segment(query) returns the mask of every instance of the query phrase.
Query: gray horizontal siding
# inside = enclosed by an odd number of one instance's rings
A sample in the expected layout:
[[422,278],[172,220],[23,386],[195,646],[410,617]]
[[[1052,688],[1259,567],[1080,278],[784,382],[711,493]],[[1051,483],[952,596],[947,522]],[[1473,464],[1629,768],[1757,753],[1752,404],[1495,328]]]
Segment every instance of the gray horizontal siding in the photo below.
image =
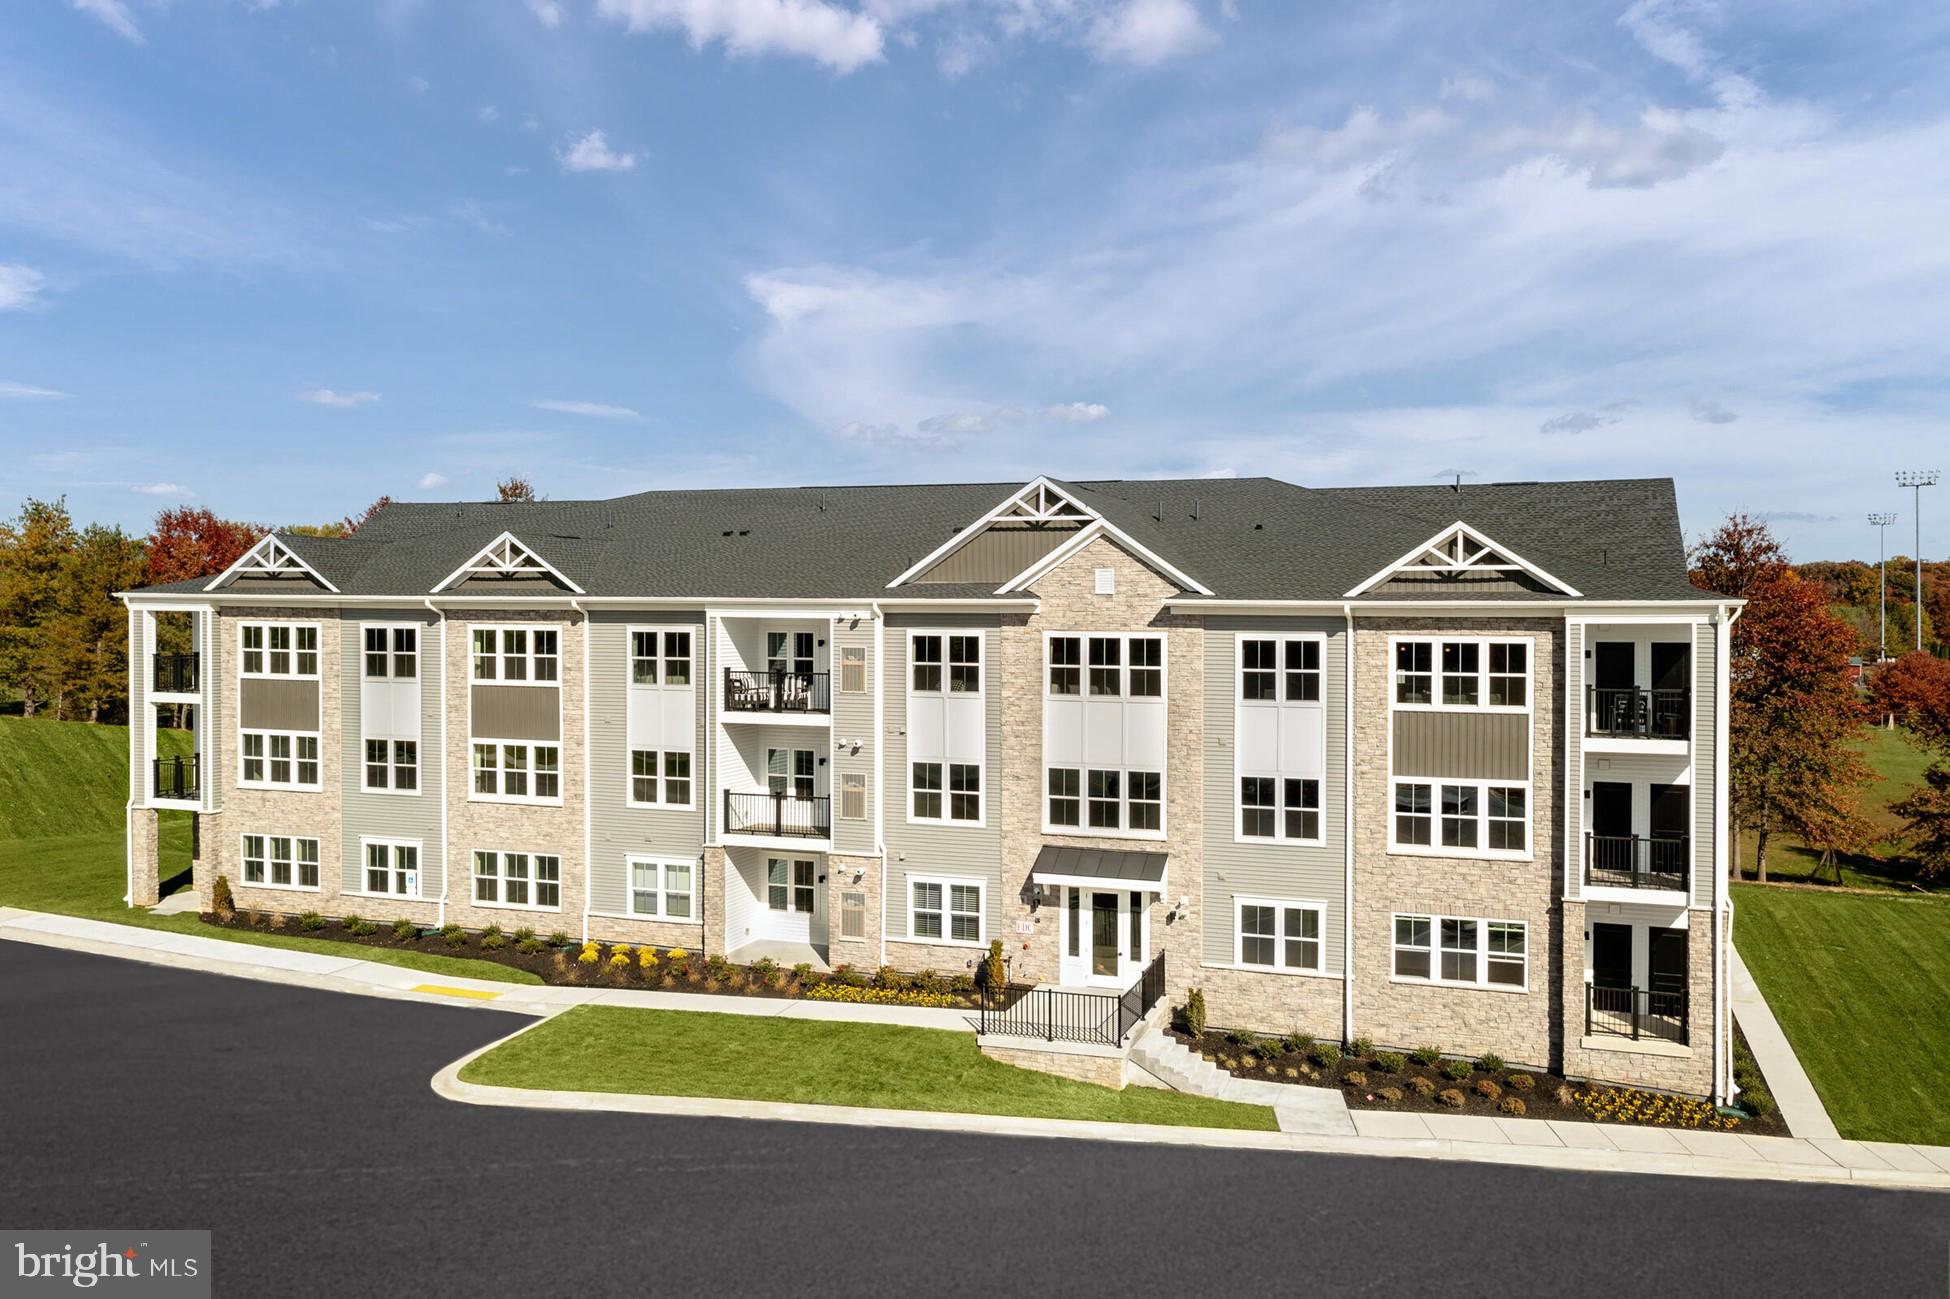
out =
[[1397,776],[1483,780],[1527,780],[1529,776],[1529,730],[1532,718],[1528,714],[1431,711],[1404,711],[1393,714],[1393,774]]
[[[1207,618],[1204,641],[1204,803],[1202,956],[1207,962],[1230,963],[1234,960],[1234,898],[1249,896],[1323,902],[1324,965],[1335,974],[1343,969],[1345,945],[1345,774],[1346,626],[1336,618]],[[1323,691],[1326,759],[1322,787],[1323,847],[1235,842],[1235,645],[1241,633],[1323,634]]]
[[[341,888],[352,893],[363,889],[363,838],[382,838],[420,842],[421,893],[428,899],[439,898],[444,881],[445,851],[440,832],[446,773],[439,742],[442,702],[441,677],[445,660],[440,651],[439,624],[425,608],[361,611],[360,621],[348,616],[341,625],[339,662],[341,718],[340,764],[343,812]],[[363,622],[410,623],[420,627],[419,792],[415,795],[366,792],[363,788],[362,672]]]

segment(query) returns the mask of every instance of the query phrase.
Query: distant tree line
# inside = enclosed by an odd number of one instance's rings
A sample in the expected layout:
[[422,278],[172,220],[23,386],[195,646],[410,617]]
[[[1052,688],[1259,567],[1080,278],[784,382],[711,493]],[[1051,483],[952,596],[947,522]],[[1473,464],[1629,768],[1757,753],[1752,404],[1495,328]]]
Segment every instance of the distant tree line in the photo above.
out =
[[[1852,628],[1856,637],[1856,654],[1872,657],[1878,647],[1879,607],[1878,569],[1875,563],[1852,561],[1816,561],[1795,565],[1797,573],[1820,588],[1833,611]],[[1892,656],[1913,649],[1919,609],[1915,599],[1915,564],[1911,557],[1893,556],[1887,562],[1887,650]],[[1926,560],[1923,565],[1923,597],[1920,610],[1924,647],[1940,656],[1950,653],[1950,563]]]

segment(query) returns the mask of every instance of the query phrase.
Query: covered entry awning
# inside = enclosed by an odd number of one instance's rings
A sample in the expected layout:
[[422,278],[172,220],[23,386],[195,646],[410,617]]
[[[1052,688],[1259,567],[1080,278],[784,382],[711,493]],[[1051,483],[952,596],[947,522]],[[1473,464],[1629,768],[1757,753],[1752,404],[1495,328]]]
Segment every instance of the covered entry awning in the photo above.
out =
[[1049,846],[1040,850],[1032,868],[1031,879],[1039,885],[1140,890],[1162,895],[1166,888],[1168,855],[1164,853]]

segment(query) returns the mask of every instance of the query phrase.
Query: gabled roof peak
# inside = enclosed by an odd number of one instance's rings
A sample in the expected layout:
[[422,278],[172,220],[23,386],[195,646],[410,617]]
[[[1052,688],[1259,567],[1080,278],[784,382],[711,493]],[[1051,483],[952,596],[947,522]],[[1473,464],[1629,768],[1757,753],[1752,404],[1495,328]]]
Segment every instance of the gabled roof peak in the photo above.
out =
[[535,550],[521,541],[510,531],[504,531],[431,589],[436,594],[471,578],[502,579],[548,577],[577,594],[584,594],[583,588],[541,557]]
[[1449,577],[1526,575],[1563,595],[1581,599],[1580,592],[1460,520],[1456,521],[1346,593],[1347,598],[1357,597],[1395,577],[1406,575]]
[[205,591],[215,591],[244,576],[261,576],[275,579],[284,578],[307,577],[335,595],[339,589],[296,553],[277,532],[267,534],[204,587]]

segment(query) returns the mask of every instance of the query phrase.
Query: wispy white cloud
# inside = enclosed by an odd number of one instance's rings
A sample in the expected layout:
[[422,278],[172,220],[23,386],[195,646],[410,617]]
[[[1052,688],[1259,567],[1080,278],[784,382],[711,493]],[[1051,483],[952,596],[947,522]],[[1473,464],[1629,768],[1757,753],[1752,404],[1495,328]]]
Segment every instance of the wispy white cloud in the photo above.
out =
[[526,0],[528,10],[542,26],[552,30],[560,26],[563,16],[562,5],[555,0]]
[[1709,424],[1725,424],[1734,422],[1739,418],[1738,414],[1716,400],[1693,398],[1688,403],[1695,419]]
[[527,405],[537,409],[588,417],[615,420],[637,420],[642,417],[636,410],[623,406],[587,401],[544,399],[530,400]]
[[380,393],[368,391],[355,391],[341,392],[325,387],[317,387],[299,391],[295,396],[296,400],[334,408],[353,409],[379,402],[382,398]]
[[1075,424],[1095,423],[1108,417],[1110,413],[1108,406],[1098,403],[1076,401],[1048,406],[1041,412],[1044,418],[1064,423]]
[[632,152],[612,150],[602,129],[594,129],[564,143],[557,151],[557,157],[564,171],[575,173],[597,171],[625,171],[635,168],[637,158]]
[[425,490],[437,489],[446,486],[449,481],[446,475],[435,471],[431,471],[422,475],[417,481],[418,488]]
[[142,482],[130,484],[130,491],[143,495],[187,500],[195,496],[195,492],[185,486],[170,482]]
[[67,392],[10,381],[0,381],[0,400],[35,400],[64,399],[72,396]]
[[0,264],[0,311],[23,309],[32,305],[45,285],[45,277],[39,272],[27,266],[16,264]]
[[631,32],[681,31],[695,48],[719,42],[734,56],[788,55],[809,58],[845,75],[882,58],[883,36],[881,25],[871,16],[821,0],[597,0],[597,15],[621,23]]
[[1217,37],[1204,23],[1192,0],[1124,0],[1099,16],[1090,28],[1088,44],[1098,58],[1148,67],[1204,50],[1217,42]]
[[500,112],[494,105],[488,104],[480,107],[476,113],[477,120],[485,125],[492,125],[500,119]]
[[140,45],[145,43],[145,39],[128,8],[119,0],[70,0],[75,9],[96,19],[116,34],[129,42]]

